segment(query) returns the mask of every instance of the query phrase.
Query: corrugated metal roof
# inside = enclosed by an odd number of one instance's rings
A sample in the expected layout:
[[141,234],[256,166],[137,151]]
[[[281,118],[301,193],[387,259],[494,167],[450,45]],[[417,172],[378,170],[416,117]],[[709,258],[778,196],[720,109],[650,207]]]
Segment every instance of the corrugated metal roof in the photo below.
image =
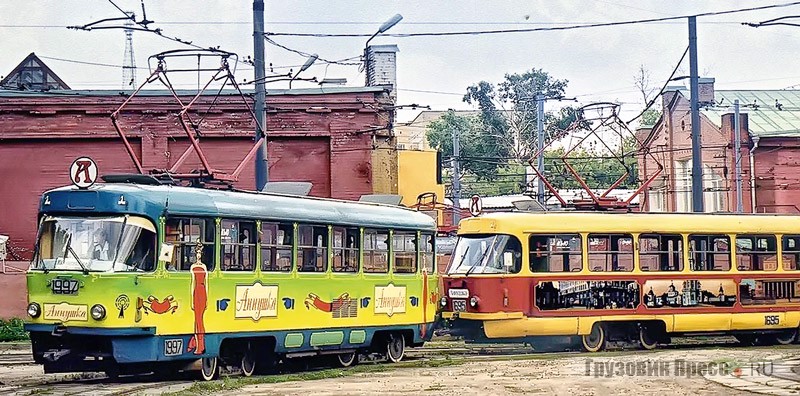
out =
[[[118,96],[121,94],[132,94],[131,90],[52,90],[44,92],[38,91],[25,91],[0,89],[0,97],[34,97],[63,96]],[[389,88],[377,86],[378,87],[329,87],[319,88],[287,89],[266,89],[267,96],[308,95],[318,95],[344,93],[366,93],[389,92]],[[142,90],[136,95],[141,96],[171,96],[171,93],[165,89],[159,89],[157,90]],[[179,96],[192,96],[196,94],[197,90],[175,90]],[[232,89],[222,91],[220,95],[238,95],[238,91]],[[253,89],[247,90],[243,88],[243,92],[248,95],[253,95]],[[206,95],[213,95],[217,94],[217,90],[209,90]]]
[[[712,122],[717,126],[721,128],[721,115],[733,113],[734,100],[738,99],[740,103],[740,112],[748,114],[749,129],[752,135],[760,137],[800,137],[800,90],[717,90],[715,94],[716,107],[701,108],[701,112]],[[688,92],[681,92],[688,98]]]

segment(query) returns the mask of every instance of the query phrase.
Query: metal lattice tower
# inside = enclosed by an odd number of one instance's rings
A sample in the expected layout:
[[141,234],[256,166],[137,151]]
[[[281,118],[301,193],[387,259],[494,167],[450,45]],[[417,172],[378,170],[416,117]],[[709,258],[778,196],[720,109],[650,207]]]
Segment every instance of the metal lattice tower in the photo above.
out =
[[127,12],[131,19],[127,20],[125,24],[126,28],[125,30],[126,42],[123,64],[122,69],[123,69],[122,82],[122,89],[134,89],[138,86],[136,79],[136,66],[133,45],[133,27],[135,15],[133,12]]

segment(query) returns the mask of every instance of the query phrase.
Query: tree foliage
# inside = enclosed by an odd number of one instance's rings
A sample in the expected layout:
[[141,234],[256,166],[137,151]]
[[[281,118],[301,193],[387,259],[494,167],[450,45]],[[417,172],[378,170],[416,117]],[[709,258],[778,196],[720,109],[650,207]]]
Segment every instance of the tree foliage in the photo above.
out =
[[[556,79],[543,70],[534,68],[523,73],[506,74],[503,80],[497,84],[481,81],[468,87],[463,100],[477,107],[477,115],[463,115],[450,110],[439,119],[429,124],[426,137],[431,147],[442,152],[447,170],[453,155],[453,133],[458,132],[460,143],[459,161],[461,168],[462,196],[474,193],[489,195],[517,193],[525,191],[525,164],[536,153],[537,141],[537,95],[542,94],[549,99],[563,97],[569,81]],[[626,168],[607,153],[603,154],[590,149],[571,152],[569,162],[592,188],[607,188],[624,173]],[[543,122],[545,130],[545,142],[560,136],[571,128],[589,128],[588,122],[583,119],[580,109],[567,106],[556,111],[546,112]],[[558,188],[580,188],[579,184],[565,169],[560,157],[565,149],[556,149],[545,152],[547,179]],[[621,187],[635,185],[635,157],[629,157],[624,160],[630,174]],[[625,143],[635,144],[635,139]]]
[[[555,79],[543,70],[534,68],[521,74],[506,74],[503,81],[495,86],[488,82],[482,81],[467,88],[467,94],[462,98],[465,102],[476,105],[480,111],[480,117],[485,133],[497,140],[506,148],[511,160],[522,164],[535,154],[537,144],[537,95],[541,94],[548,98],[563,97],[568,81]],[[558,117],[548,114],[543,121],[547,126],[545,130],[553,132],[553,123],[557,126],[569,125],[572,120],[565,120],[563,116],[569,114],[561,112]]]
[[429,124],[426,136],[431,147],[442,152],[443,160],[450,161],[453,157],[453,133],[458,133],[459,139],[459,163],[462,171],[475,175],[478,180],[489,180],[497,176],[499,170],[508,154],[504,147],[488,135],[484,133],[480,118],[474,115],[460,115],[453,111],[448,111],[440,118]]

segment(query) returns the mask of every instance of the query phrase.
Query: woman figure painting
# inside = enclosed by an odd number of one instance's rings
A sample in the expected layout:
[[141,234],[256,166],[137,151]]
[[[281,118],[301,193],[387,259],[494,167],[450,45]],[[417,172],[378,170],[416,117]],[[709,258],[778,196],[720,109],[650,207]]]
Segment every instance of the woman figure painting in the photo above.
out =
[[198,238],[195,250],[196,260],[190,267],[192,300],[191,307],[194,312],[195,319],[194,324],[195,335],[189,340],[187,351],[192,352],[196,355],[202,355],[205,351],[205,344],[204,337],[205,331],[203,318],[207,305],[208,288],[207,281],[207,267],[202,261],[202,254],[203,246],[201,240]]

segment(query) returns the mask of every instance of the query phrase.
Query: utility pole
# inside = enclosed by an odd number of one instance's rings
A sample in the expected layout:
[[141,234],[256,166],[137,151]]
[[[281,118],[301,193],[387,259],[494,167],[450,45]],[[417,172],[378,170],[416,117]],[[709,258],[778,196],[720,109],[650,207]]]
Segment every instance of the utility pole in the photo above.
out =
[[460,220],[460,180],[459,159],[460,151],[459,132],[457,128],[452,129],[453,156],[452,160],[453,180],[452,186],[453,194],[453,225],[457,225]]
[[742,179],[741,156],[740,106],[739,99],[734,99],[734,131],[735,135],[734,139],[735,145],[735,166],[736,178],[735,176],[737,200],[736,213],[743,213],[743,202]]
[[704,212],[701,141],[699,109],[699,89],[698,72],[697,49],[696,17],[692,16],[688,18],[689,22],[689,42],[690,64],[691,116],[692,150],[692,194],[693,212]]
[[[539,175],[544,175],[544,155],[543,151],[544,139],[544,129],[543,125],[545,96],[541,93],[536,94],[537,112],[537,150],[538,154],[537,159],[537,170]],[[545,203],[544,196],[544,183],[542,177],[538,175],[537,180],[537,201],[544,207]]]
[[266,130],[265,95],[265,79],[266,75],[265,66],[264,29],[264,4],[263,0],[253,0],[253,23],[255,83],[254,113],[256,121],[255,141],[264,138],[256,153],[255,170],[255,187],[257,191],[262,191],[268,181],[268,172]]

